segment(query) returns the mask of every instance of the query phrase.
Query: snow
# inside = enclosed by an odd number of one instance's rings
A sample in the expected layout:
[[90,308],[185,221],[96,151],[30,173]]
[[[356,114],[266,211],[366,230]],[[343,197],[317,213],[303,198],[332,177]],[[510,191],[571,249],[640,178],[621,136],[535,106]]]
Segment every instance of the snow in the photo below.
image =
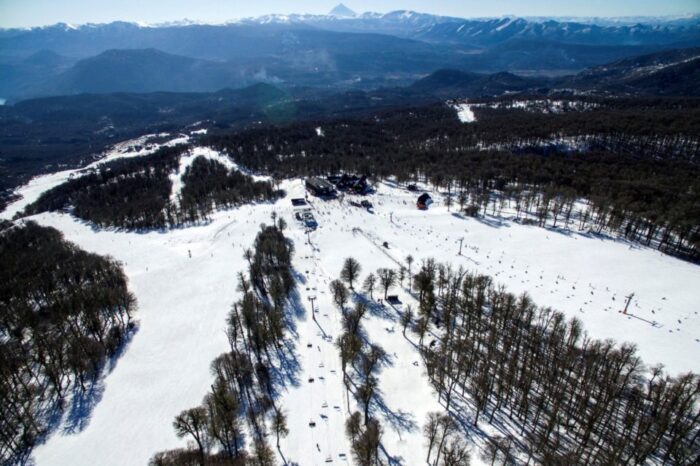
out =
[[317,136],[322,137],[324,137],[324,133],[322,127],[317,127],[315,129]]
[[208,129],[207,128],[204,128],[196,130],[190,132],[191,135],[206,135],[208,131]]
[[457,115],[459,119],[462,123],[470,123],[476,121],[476,118],[471,105],[467,103],[460,103],[462,104],[457,104],[453,107],[457,110]]
[[506,28],[514,22],[513,18],[504,18],[503,22],[499,26],[495,28],[495,31],[500,31]]
[[[247,270],[242,251],[250,246],[261,222],[269,222],[273,210],[288,222],[287,236],[294,242],[299,301],[304,307],[296,317],[295,341],[299,365],[298,384],[288,387],[279,400],[288,415],[290,434],[280,442],[286,460],[303,465],[322,465],[330,457],[335,463],[352,464],[344,423],[348,414],[338,354],[332,342],[341,333],[341,316],[331,299],[327,284],[338,276],[345,257],[354,256],[362,266],[362,278],[379,267],[397,268],[408,254],[414,255],[413,273],[427,257],[489,275],[515,293],[528,292],[539,305],[553,307],[581,320],[590,336],[635,343],[646,364],[663,363],[671,375],[690,370],[700,373],[700,320],[697,309],[700,267],[647,248],[583,232],[528,226],[500,217],[464,218],[447,210],[441,193],[430,192],[435,202],[426,212],[415,209],[415,195],[388,182],[379,184],[373,197],[374,213],[348,205],[348,200],[322,201],[312,197],[309,202],[320,227],[308,236],[294,218],[290,198],[305,197],[302,179],[281,182],[287,196],[274,204],[251,205],[216,213],[206,225],[143,234],[97,229],[64,213],[46,213],[31,217],[39,223],[60,229],[70,241],[89,251],[109,255],[122,262],[138,304],[139,329],[114,368],[105,378],[96,402],[82,430],[67,433],[60,427],[33,455],[38,466],[67,465],[144,465],[155,452],[186,445],[173,433],[172,420],[181,410],[198,405],[212,382],[208,364],[226,348],[225,319],[232,303],[239,298],[234,276]],[[384,429],[383,445],[387,453],[404,465],[417,464],[427,454],[421,428],[428,412],[441,410],[409,331],[404,339],[397,313],[415,300],[406,289],[392,289],[403,304],[396,307],[373,305],[363,324],[370,341],[381,345],[389,356],[389,363],[378,375],[383,408],[374,410]],[[38,177],[20,190],[25,197],[1,214],[7,219],[22,204],[77,172],[69,171]],[[181,160],[180,171],[198,155],[222,161],[229,159],[210,149],[196,148]],[[311,319],[309,297],[315,295],[318,325]],[[620,312],[629,293],[634,293],[628,316]],[[461,255],[457,255],[459,238],[465,238]],[[479,464],[476,446],[472,463]],[[358,409],[351,398],[351,410]]]

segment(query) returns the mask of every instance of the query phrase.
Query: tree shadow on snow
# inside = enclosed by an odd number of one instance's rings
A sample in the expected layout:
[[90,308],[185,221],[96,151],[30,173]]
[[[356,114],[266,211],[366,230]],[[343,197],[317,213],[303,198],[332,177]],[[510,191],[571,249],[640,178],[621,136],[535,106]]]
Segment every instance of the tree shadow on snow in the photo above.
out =
[[370,315],[376,317],[392,322],[396,322],[398,317],[396,313],[389,312],[391,308],[370,299],[365,295],[360,293],[353,293],[353,301],[356,303],[361,303],[366,306]]
[[306,316],[306,312],[297,289],[293,288],[290,292],[285,309],[289,312],[285,312],[284,317],[287,329],[290,337],[284,338],[280,347],[275,353],[277,357],[276,364],[271,364],[270,371],[270,376],[272,380],[273,390],[278,397],[280,389],[289,386],[296,387],[300,385],[299,376],[301,369],[297,352],[296,344],[299,338],[296,320],[305,320]]
[[418,425],[413,414],[400,410],[392,410],[386,403],[381,393],[377,391],[373,399],[373,409],[377,414],[381,414],[381,416],[386,423],[388,425],[401,436],[401,434],[405,432],[410,433],[415,431],[418,427]]
[[84,392],[80,387],[74,388],[70,403],[63,424],[61,431],[64,434],[74,434],[83,431],[89,423],[93,411],[96,405],[101,401],[105,388],[102,378],[86,385]]
[[277,358],[277,363],[270,366],[270,374],[273,390],[277,398],[282,388],[292,387],[296,387],[300,386],[299,374],[301,373],[301,367],[296,349],[295,339],[284,338],[280,350],[276,352]]
[[503,228],[501,227],[511,228],[507,221],[497,217],[479,216],[474,217],[474,221],[475,220],[487,226],[494,228]]
[[84,391],[77,385],[73,388],[72,393],[66,414],[61,430],[63,434],[74,434],[83,431],[89,423],[93,410],[101,400],[105,390],[104,378],[115,369],[119,360],[139,329],[139,325],[138,321],[132,321],[129,325],[125,334],[122,342],[113,354],[106,359],[103,368],[95,379],[87,383]]
[[386,456],[387,460],[387,464],[390,466],[401,466],[405,464],[404,461],[403,457],[397,456],[391,456],[386,449],[383,442],[380,442],[379,448],[381,449],[382,453]]
[[[120,358],[125,352],[139,328],[138,321],[131,321],[125,333],[122,342],[112,355],[106,357],[98,369],[95,377],[85,381],[85,390],[82,389],[78,381],[72,381],[66,392],[64,398],[53,403],[45,402],[39,412],[37,417],[46,428],[44,435],[37,439],[37,444],[44,444],[58,429],[63,434],[75,434],[84,430],[89,424],[94,409],[100,402],[105,390],[104,380],[116,367]],[[33,464],[33,460],[28,457],[24,459],[19,459],[17,464],[27,465]]]

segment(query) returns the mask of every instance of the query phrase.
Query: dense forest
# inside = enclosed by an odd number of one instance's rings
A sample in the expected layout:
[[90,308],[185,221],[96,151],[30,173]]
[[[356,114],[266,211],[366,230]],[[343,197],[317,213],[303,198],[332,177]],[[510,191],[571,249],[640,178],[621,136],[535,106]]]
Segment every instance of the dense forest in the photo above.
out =
[[356,291],[354,309],[345,309],[349,296],[345,284],[359,281],[360,263],[348,257],[338,280],[331,282],[332,296],[343,313],[344,332],[337,340],[346,389],[354,395],[365,414],[357,413],[348,420],[348,431],[358,465],[384,464],[376,447],[381,430],[370,406],[376,405],[377,373],[385,356],[382,348],[368,341],[361,325],[374,291],[387,291],[404,283],[418,302],[415,314],[409,305],[399,311],[404,337],[411,328],[444,412],[430,413],[424,427],[429,465],[468,465],[465,432],[485,418],[502,432],[488,437],[482,455],[487,463],[514,464],[516,456],[538,464],[646,464],[649,460],[663,464],[694,465],[700,461],[700,378],[692,373],[668,376],[660,365],[648,368],[636,354],[635,346],[588,338],[579,319],[566,319],[563,313],[536,305],[526,293],[516,297],[487,277],[425,259],[416,274],[410,272],[413,259],[410,255],[400,270],[380,269],[366,276],[361,291]]
[[0,229],[0,333],[0,464],[17,464],[27,459],[32,448],[52,427],[52,419],[82,399],[90,396],[93,385],[97,383],[106,363],[118,355],[134,327],[133,315],[136,306],[135,299],[128,290],[126,277],[118,264],[111,259],[88,253],[66,241],[58,230],[39,226],[33,222],[15,225],[5,221]]
[[165,228],[206,220],[215,208],[229,207],[251,202],[274,200],[277,196],[270,182],[259,182],[234,170],[230,170],[220,163],[203,157],[197,157],[181,176],[183,187],[178,199],[174,200],[171,196],[173,185],[170,175],[178,172],[180,159],[190,148],[186,146],[163,147],[150,156],[120,159],[99,165],[96,170],[68,181],[43,193],[38,200],[27,207],[24,213],[28,215],[48,211],[69,210],[78,217],[104,227],[113,227],[129,229],[144,229]]
[[[531,217],[537,224],[555,226],[564,217],[567,224],[575,219],[581,229],[611,232],[632,240],[652,245],[666,252],[695,260],[700,259],[700,170],[696,162],[700,148],[700,100],[650,99],[586,99],[589,110],[552,113],[502,107],[502,98],[487,101],[474,108],[477,122],[464,124],[457,119],[454,108],[442,105],[388,111],[372,118],[348,119],[255,129],[238,133],[213,135],[206,141],[249,168],[279,177],[334,174],[342,171],[369,174],[380,180],[394,175],[400,184],[418,181],[428,183],[448,194],[451,202],[472,215],[514,205],[518,216]],[[321,136],[315,130],[319,126],[324,128]],[[583,207],[576,202],[585,199]]]
[[148,464],[152,466],[175,466],[234,465],[255,464],[261,466],[272,466],[276,464],[276,457],[269,443],[273,435],[280,450],[279,438],[288,434],[286,414],[278,403],[278,384],[293,380],[295,368],[293,350],[287,346],[286,336],[293,323],[287,314],[295,286],[291,265],[293,246],[284,236],[285,222],[273,215],[273,225],[262,225],[252,249],[246,251],[244,257],[249,266],[248,277],[242,274],[238,277],[241,299],[233,305],[227,320],[227,333],[230,349],[216,358],[211,364],[214,383],[200,406],[185,410],[176,417],[173,424],[177,437],[186,437],[193,447],[156,453]]
[[182,175],[183,187],[180,195],[179,204],[180,208],[176,216],[179,222],[190,222],[195,221],[199,218],[206,218],[214,209],[231,207],[257,200],[270,200],[275,199],[276,195],[271,184],[266,182],[254,182],[251,177],[247,176],[236,170],[230,170],[219,162],[202,157],[197,157]]

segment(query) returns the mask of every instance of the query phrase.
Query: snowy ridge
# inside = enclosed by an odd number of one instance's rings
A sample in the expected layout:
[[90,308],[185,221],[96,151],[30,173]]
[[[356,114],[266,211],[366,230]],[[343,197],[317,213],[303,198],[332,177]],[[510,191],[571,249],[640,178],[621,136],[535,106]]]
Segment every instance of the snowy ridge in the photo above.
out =
[[154,137],[168,137],[169,133],[150,134],[116,144],[97,160],[81,169],[71,169],[43,175],[33,178],[25,185],[18,187],[14,192],[22,197],[8,206],[4,211],[0,213],[0,218],[11,219],[16,213],[20,212],[27,206],[36,201],[42,193],[68,180],[73,177],[81,175],[103,163],[123,158],[129,158],[152,154],[161,147],[169,147],[189,143],[189,136],[181,134],[162,144],[148,144],[149,140]]
[[[401,24],[417,28],[414,32],[421,34],[429,34],[437,28],[441,28],[440,33],[452,32],[458,37],[472,37],[489,34],[497,35],[511,30],[515,33],[537,35],[559,30],[565,33],[569,32],[586,35],[594,35],[604,28],[620,33],[627,33],[633,35],[641,31],[652,31],[663,32],[670,28],[695,28],[700,20],[700,15],[695,15],[605,18],[593,17],[517,17],[508,15],[495,17],[457,17],[443,16],[409,10],[398,10],[382,13],[368,11],[358,14],[341,4],[327,14],[297,13],[282,14],[276,13],[252,17],[232,18],[216,21],[184,18],[180,20],[158,22],[136,21],[131,22],[119,21],[117,23],[143,28],[185,27],[203,25],[222,26],[242,24],[307,24],[347,22],[371,22],[393,24]],[[82,24],[56,23],[56,24],[34,27],[14,28],[23,31],[54,29],[69,32],[103,27],[111,23],[86,23]]]

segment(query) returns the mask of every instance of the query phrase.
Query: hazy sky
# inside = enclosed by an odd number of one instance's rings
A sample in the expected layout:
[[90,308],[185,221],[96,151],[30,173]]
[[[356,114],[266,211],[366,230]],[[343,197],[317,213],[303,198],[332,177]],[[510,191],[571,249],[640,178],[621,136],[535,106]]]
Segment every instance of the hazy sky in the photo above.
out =
[[[326,13],[339,2],[331,0],[245,0],[31,0],[0,0],[0,27],[25,27],[63,22],[79,24],[89,22],[106,22],[117,20],[156,22],[179,20],[185,18],[210,22],[221,22],[226,20],[272,13]],[[423,12],[465,17],[501,16],[509,14],[521,16],[633,16],[695,14],[700,12],[700,0],[428,0],[349,0],[344,3],[357,12],[372,11],[385,12],[400,9],[409,9]]]

